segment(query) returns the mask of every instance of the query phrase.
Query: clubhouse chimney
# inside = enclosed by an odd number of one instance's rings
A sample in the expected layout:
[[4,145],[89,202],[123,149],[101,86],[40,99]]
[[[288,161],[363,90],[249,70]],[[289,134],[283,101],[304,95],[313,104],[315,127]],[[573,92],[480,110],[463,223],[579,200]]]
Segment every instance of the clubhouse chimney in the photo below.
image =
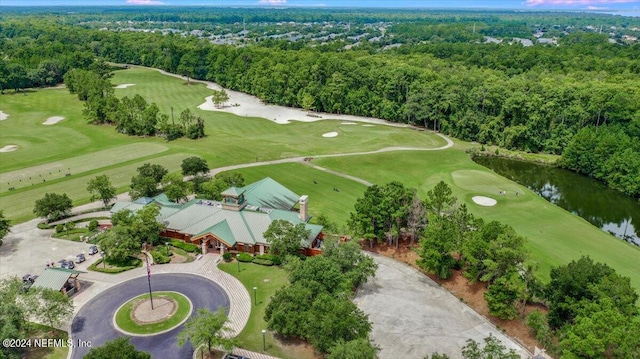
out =
[[308,214],[308,195],[304,195],[300,197],[299,202],[299,216],[301,220],[306,222],[309,219]]

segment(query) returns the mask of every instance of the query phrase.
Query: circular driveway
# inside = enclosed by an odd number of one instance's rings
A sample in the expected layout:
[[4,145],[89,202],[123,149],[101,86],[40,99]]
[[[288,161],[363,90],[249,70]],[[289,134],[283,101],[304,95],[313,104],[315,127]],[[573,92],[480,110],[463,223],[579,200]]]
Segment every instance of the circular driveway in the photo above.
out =
[[[125,336],[113,327],[113,316],[116,310],[124,303],[134,297],[148,292],[147,277],[143,276],[121,283],[102,292],[86,304],[73,319],[71,327],[71,336],[76,345],[79,340],[91,342],[91,347],[101,346],[107,341]],[[228,309],[230,305],[228,296],[220,286],[208,279],[197,275],[185,274],[156,274],[151,277],[152,291],[174,291],[182,293],[193,302],[193,314],[200,308],[207,308],[214,311],[222,306]],[[155,358],[191,358],[194,350],[189,343],[181,347],[177,346],[177,335],[183,329],[184,324],[168,332],[148,337],[131,337],[131,341],[135,346],[137,350],[149,352]],[[91,349],[75,347],[70,358],[81,358]]]

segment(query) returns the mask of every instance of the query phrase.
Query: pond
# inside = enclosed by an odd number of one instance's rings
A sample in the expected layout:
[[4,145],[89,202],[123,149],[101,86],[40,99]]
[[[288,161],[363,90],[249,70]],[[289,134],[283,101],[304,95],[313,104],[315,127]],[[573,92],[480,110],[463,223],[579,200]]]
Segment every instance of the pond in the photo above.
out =
[[503,176],[512,180],[528,188],[550,202],[563,208],[572,213],[581,217],[605,231],[617,237],[628,241],[640,246],[640,201],[609,188],[599,181],[568,170],[527,162],[504,158],[494,157],[476,157],[472,159],[477,163],[486,167]]

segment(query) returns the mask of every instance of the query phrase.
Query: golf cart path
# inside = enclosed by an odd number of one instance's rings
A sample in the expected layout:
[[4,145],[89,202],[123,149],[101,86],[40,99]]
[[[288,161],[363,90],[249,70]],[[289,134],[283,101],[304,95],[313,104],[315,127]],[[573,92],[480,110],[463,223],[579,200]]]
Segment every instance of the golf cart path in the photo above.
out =
[[318,158],[323,158],[342,157],[364,155],[383,153],[397,151],[437,151],[451,148],[454,144],[452,140],[443,134],[435,133],[445,140],[446,144],[442,146],[433,148],[404,147],[400,146],[386,147],[381,149],[370,151],[361,152],[341,153],[319,155],[303,156],[294,157],[275,160],[239,164],[215,168],[209,171],[209,175],[214,176],[219,173],[232,170],[254,167],[280,164],[287,163],[303,163],[313,168],[339,176],[345,178],[370,186],[373,184],[360,178],[332,170],[311,163],[308,161]]

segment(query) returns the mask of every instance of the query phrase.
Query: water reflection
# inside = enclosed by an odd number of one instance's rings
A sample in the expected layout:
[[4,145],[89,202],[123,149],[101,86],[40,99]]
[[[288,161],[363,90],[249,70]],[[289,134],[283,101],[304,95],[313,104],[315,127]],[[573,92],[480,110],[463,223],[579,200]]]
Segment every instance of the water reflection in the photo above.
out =
[[550,202],[563,208],[585,219],[594,225],[620,238],[640,245],[640,202],[617,191],[610,189],[603,184],[590,178],[570,171],[532,163],[502,158],[490,157],[476,157],[474,161],[530,189]]

